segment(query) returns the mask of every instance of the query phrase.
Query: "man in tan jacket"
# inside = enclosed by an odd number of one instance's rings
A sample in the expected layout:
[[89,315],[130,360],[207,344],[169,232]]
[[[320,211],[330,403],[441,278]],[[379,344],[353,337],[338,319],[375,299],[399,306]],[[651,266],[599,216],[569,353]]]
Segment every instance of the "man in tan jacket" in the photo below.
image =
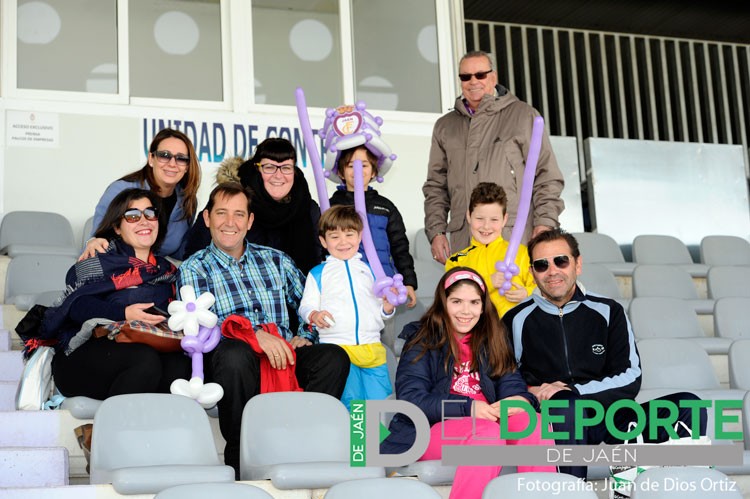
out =
[[[533,119],[540,114],[532,107],[521,101],[502,86],[497,84],[497,76],[490,55],[484,52],[468,52],[461,60],[459,65],[462,93],[456,100],[455,108],[439,119],[434,127],[426,182],[423,186],[426,234],[431,242],[433,258],[443,264],[451,252],[465,248],[470,243],[470,232],[466,219],[469,197],[474,187],[481,182],[494,182],[503,187],[508,197],[508,221],[502,236],[508,241],[515,222],[525,165],[530,143]],[[564,202],[560,197],[564,181],[551,148],[548,135],[545,131],[537,166],[529,215],[522,242],[545,230],[559,225],[558,218],[564,207]],[[450,233],[450,246],[445,233]]]

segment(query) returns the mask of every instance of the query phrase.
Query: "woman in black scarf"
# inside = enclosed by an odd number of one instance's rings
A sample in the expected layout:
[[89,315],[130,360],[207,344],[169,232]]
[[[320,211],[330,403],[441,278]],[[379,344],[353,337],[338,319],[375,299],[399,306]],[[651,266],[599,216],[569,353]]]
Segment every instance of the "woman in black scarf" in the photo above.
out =
[[[237,181],[252,191],[251,208],[254,214],[254,222],[246,237],[248,242],[271,247],[287,253],[304,274],[322,261],[322,249],[317,234],[317,226],[320,215],[319,207],[310,194],[307,182],[302,172],[296,165],[296,150],[288,140],[280,138],[269,138],[257,146],[253,157],[243,163],[241,158],[237,157],[226,160],[217,173],[217,183]],[[211,240],[210,233],[202,218],[198,217],[188,234],[185,258],[209,245]]]

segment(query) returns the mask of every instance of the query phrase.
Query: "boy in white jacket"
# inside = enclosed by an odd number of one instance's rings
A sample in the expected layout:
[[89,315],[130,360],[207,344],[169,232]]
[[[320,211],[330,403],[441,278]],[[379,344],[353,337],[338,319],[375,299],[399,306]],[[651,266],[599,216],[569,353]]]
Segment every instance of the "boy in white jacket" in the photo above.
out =
[[320,218],[319,231],[321,243],[329,254],[326,261],[313,268],[308,275],[298,314],[317,330],[319,342],[337,344],[346,350],[352,364],[341,401],[349,408],[350,400],[369,399],[384,399],[393,392],[386,364],[386,351],[380,340],[380,333],[384,325],[383,320],[392,317],[395,307],[386,300],[376,297],[373,291],[374,277],[370,266],[362,260],[358,250],[362,237],[363,223],[353,206],[332,206]]

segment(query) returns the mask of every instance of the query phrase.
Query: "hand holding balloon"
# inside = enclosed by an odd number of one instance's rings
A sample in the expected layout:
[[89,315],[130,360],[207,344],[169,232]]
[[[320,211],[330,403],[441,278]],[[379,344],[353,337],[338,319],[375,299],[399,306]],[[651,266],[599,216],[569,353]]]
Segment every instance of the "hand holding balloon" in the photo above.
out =
[[[392,305],[397,306],[406,302],[407,298],[407,292],[406,288],[403,284],[403,276],[400,274],[395,274],[392,278],[385,275],[374,246],[370,230],[365,206],[364,185],[362,162],[359,160],[354,160],[353,164],[354,174],[354,190],[355,206],[356,210],[363,222],[363,228],[362,241],[368,261],[372,269],[375,276],[375,283],[373,289],[374,294],[381,299],[384,295]],[[393,293],[390,288],[397,288],[398,293]]]
[[519,273],[515,260],[526,225],[530,209],[533,187],[544,127],[544,121],[542,117],[536,117],[533,122],[532,135],[523,178],[517,214],[504,260],[496,262],[495,268],[504,276],[504,282],[498,290],[499,294],[503,296],[511,287],[511,279]]

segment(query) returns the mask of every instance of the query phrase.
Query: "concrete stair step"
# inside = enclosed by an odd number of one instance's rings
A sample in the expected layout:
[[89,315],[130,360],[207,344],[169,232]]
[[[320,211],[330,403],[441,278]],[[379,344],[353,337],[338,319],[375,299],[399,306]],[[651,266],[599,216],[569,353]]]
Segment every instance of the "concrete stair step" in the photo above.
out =
[[12,344],[11,332],[5,329],[0,329],[0,351],[10,351]]
[[13,411],[11,412],[0,412],[0,447],[56,447],[60,446],[70,448],[73,444],[77,445],[72,429],[84,422],[75,423],[80,420],[74,420],[67,411]]
[[0,351],[0,381],[16,381],[20,380],[24,367],[22,352],[18,350],[14,350],[10,351]]
[[18,335],[15,333],[15,329],[20,320],[25,316],[27,312],[19,310],[13,305],[3,304],[0,307],[1,318],[0,325],[0,329],[4,329],[9,331],[11,335],[11,349],[20,350],[24,347]]
[[[22,411],[0,412],[0,447],[64,447],[68,450],[69,466],[69,477],[89,477],[85,471],[86,461],[75,437],[74,430],[77,426],[94,421],[74,418],[68,410],[53,410],[51,411]],[[225,443],[219,429],[218,418],[209,417],[220,462],[224,463],[223,454]],[[0,498],[6,499],[1,491]]]
[[0,381],[0,411],[15,411],[15,396],[18,384],[17,382],[13,381]]
[[42,447],[38,448],[18,447],[2,447],[0,451],[0,488],[14,487],[18,488],[37,487],[48,487],[63,486],[68,484],[69,469],[67,448],[61,447]]

